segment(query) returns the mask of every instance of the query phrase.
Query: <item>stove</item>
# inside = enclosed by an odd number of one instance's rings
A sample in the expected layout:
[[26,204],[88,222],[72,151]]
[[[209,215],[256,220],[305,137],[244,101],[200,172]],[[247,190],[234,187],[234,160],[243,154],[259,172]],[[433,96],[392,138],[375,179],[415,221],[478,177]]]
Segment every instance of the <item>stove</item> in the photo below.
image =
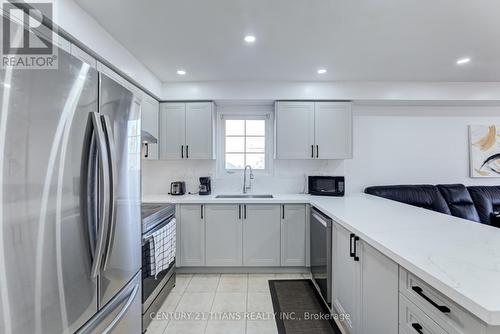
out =
[[[171,290],[175,285],[175,269],[176,235],[175,205],[167,203],[145,203],[141,204],[142,225],[142,297],[143,329],[144,331],[152,320],[151,315],[158,311]],[[165,265],[160,269],[156,268],[155,259],[152,255],[155,251],[155,242],[161,244],[162,249],[161,253],[162,259],[160,263]]]

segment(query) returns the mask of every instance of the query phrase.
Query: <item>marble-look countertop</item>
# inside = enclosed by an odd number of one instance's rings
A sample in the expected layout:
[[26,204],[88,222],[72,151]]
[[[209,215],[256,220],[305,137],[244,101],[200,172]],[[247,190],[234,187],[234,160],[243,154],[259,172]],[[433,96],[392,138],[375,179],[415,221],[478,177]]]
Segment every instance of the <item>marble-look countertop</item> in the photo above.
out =
[[154,195],[144,197],[143,202],[204,203],[309,203],[358,236],[376,249],[438,290],[487,324],[493,326],[500,326],[500,229],[447,215],[364,194],[356,194],[344,197],[327,197],[303,195],[277,195],[272,199],[216,199],[212,196],[187,195],[183,196]]
[[310,203],[310,199],[311,195],[305,194],[272,194],[274,198],[216,198],[216,195],[188,195],[144,195],[142,202],[147,203],[165,203],[204,204],[211,203],[215,204],[242,203],[267,204],[272,203],[278,203],[282,204],[287,203]]

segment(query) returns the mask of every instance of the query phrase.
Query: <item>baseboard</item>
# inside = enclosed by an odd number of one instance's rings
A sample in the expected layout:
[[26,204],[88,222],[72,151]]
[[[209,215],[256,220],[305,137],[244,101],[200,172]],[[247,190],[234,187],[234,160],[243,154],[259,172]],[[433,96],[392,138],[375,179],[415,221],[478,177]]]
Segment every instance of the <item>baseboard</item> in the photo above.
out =
[[310,267],[177,267],[175,271],[179,274],[246,274],[273,274],[277,273],[284,274],[299,274],[310,273]]

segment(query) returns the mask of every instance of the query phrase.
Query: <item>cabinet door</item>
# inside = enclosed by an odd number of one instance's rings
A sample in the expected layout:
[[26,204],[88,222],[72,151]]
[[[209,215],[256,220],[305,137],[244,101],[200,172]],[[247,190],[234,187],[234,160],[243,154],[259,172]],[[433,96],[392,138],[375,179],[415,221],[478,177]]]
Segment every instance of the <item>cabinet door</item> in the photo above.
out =
[[184,152],[185,148],[185,103],[162,103],[160,106],[160,159],[180,159],[185,156]]
[[205,222],[203,216],[203,206],[199,204],[184,204],[180,206],[180,240],[179,244],[180,262],[179,266],[205,266]]
[[275,127],[276,159],[313,159],[314,141],[314,102],[276,102],[276,125]]
[[[147,132],[157,139],[159,141],[158,135],[159,123],[159,103],[154,99],[150,97],[146,97],[142,100],[141,107],[142,114],[141,119],[141,124],[142,130]],[[142,155],[143,159],[152,160],[158,160],[158,143],[144,143],[142,146]]]
[[280,205],[258,204],[244,204],[243,209],[243,265],[248,266],[280,266]]
[[205,214],[206,226],[206,266],[242,266],[242,217],[240,205],[235,204],[221,205],[215,204],[206,206]]
[[186,103],[186,146],[185,157],[191,159],[213,159],[213,120],[212,116],[213,112],[213,103],[209,102],[202,102],[198,103]]
[[302,204],[289,204],[285,205],[282,205],[281,228],[281,266],[305,266],[306,240],[306,206]]
[[351,104],[347,102],[316,102],[315,107],[315,157],[321,159],[341,159],[352,158],[352,117]]
[[333,285],[332,304],[338,313],[346,315],[346,319],[343,324],[350,333],[358,333],[356,329],[357,307],[357,300],[359,288],[359,267],[350,255],[351,243],[350,232],[338,224],[334,224],[335,229],[334,238],[332,243],[333,259]]
[[359,263],[361,268],[361,289],[360,293],[361,297],[360,306],[361,317],[359,333],[373,333],[398,334],[398,265],[370,246],[362,241],[358,243],[359,248],[358,252],[360,259]]

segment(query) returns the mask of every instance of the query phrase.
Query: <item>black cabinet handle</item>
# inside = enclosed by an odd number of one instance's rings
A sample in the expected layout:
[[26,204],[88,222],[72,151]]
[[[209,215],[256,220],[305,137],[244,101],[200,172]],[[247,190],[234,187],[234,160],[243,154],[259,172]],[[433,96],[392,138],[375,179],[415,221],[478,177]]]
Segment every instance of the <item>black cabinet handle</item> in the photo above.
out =
[[203,218],[203,213],[204,205],[201,205],[200,208],[200,214],[202,220]]
[[241,205],[238,205],[238,216],[241,221]]
[[359,261],[359,257],[357,255],[357,241],[359,241],[359,237],[357,236],[355,236],[354,239],[354,245],[353,249],[354,255],[354,261]]
[[244,208],[244,218],[246,221],[247,217],[247,208],[245,203]]
[[311,145],[311,158],[314,158],[314,145]]
[[416,332],[420,334],[424,334],[423,329],[423,327],[418,323],[412,323],[411,325]]
[[355,253],[353,251],[353,239],[355,236],[354,232],[353,234],[352,232],[350,235],[350,257],[354,257],[355,255]]
[[412,286],[412,290],[414,291],[424,299],[437,309],[443,313],[449,313],[452,311],[446,306],[442,306],[437,304],[423,293],[423,289],[417,286]]
[[184,145],[181,145],[181,158],[184,158]]
[[319,145],[316,145],[316,158],[319,158]]
[[145,145],[145,153],[144,157],[147,158],[148,158],[149,154],[149,148],[148,143],[143,144]]
[[283,204],[282,206],[282,218],[284,221],[285,217],[285,208]]
[[189,158],[189,147],[190,146],[186,145],[186,158]]

